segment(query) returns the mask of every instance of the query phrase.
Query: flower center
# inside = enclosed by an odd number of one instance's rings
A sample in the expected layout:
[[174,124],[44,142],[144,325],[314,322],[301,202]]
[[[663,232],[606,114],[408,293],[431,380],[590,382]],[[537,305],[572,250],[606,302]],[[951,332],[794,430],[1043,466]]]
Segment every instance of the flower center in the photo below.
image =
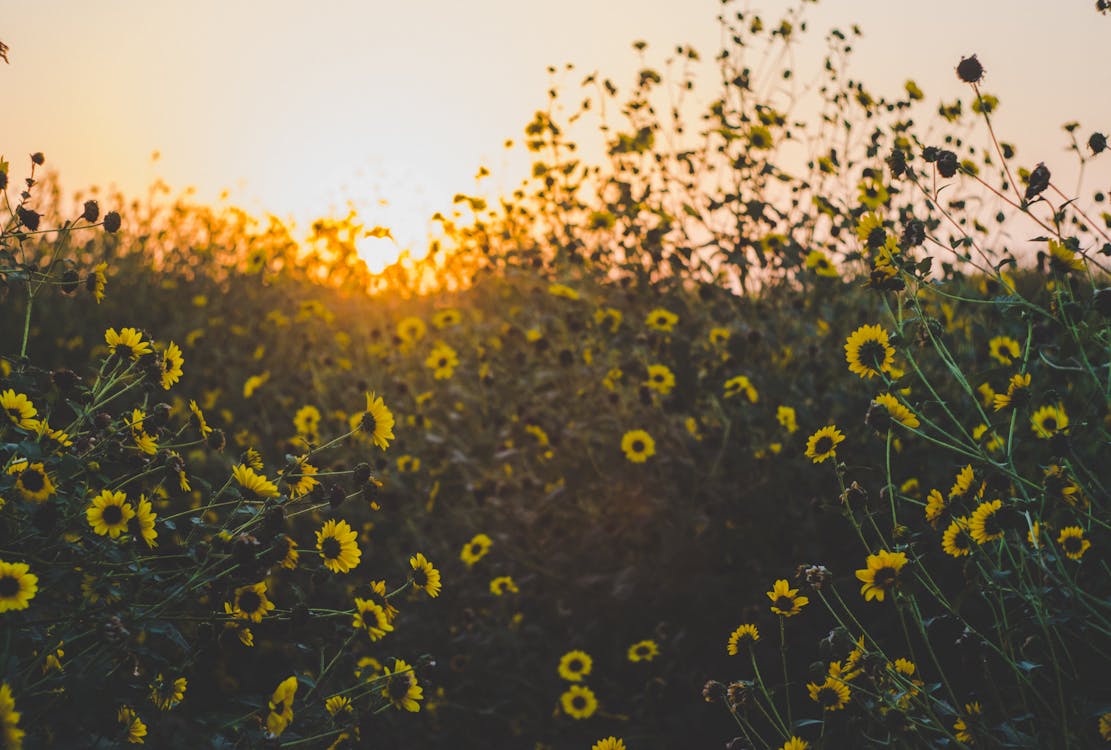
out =
[[367,411],[362,416],[360,424],[365,431],[372,434],[376,431],[377,422],[374,416],[371,412]]
[[876,227],[870,231],[867,237],[867,243],[870,248],[874,249],[883,246],[886,240],[886,231],[881,227]]
[[888,588],[893,585],[897,577],[897,571],[891,567],[885,567],[877,570],[874,577],[874,585],[881,588]]
[[403,674],[391,676],[387,688],[390,698],[395,701],[399,701],[406,697],[409,691],[411,685],[412,677],[411,673],[401,673]]
[[342,547],[338,540],[333,537],[329,537],[322,542],[321,549],[323,556],[328,559],[335,559],[339,557]]
[[826,454],[833,450],[834,446],[833,439],[827,436],[821,436],[815,443],[815,453],[819,455]]
[[241,592],[239,599],[239,607],[243,612],[250,613],[256,612],[260,608],[262,601],[260,595],[256,592],[252,590]]
[[13,598],[20,590],[20,583],[15,577],[9,576],[0,577],[0,600]]
[[414,569],[413,577],[414,585],[423,588],[428,584],[428,574],[423,568]]
[[117,505],[108,505],[102,511],[102,519],[106,525],[112,526],[119,524],[123,518],[123,513],[121,507]]
[[28,491],[34,493],[42,490],[45,486],[45,479],[42,473],[36,469],[26,469],[20,473],[19,480],[23,487]]
[[874,341],[869,341],[861,345],[859,352],[859,358],[862,364],[874,370],[879,370],[885,359],[886,351],[880,342]]
[[645,449],[645,445],[643,441],[639,440],[635,440],[631,445],[631,448],[634,453],[642,453]]
[[580,695],[577,695],[572,698],[571,705],[576,710],[584,710],[587,703],[586,698]]
[[786,596],[779,596],[773,604],[773,607],[782,611],[789,611],[793,609],[795,602],[793,598]]
[[1067,537],[1063,543],[1066,552],[1073,553],[1079,552],[1082,546],[1081,538],[1076,537]]

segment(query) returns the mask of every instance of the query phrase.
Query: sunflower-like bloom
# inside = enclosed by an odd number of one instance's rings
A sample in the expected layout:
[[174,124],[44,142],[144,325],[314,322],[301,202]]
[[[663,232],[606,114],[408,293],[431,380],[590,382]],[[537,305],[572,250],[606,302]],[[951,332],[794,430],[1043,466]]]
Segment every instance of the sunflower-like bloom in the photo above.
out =
[[747,399],[752,403],[756,403],[759,398],[758,393],[747,376],[743,375],[738,375],[725,381],[723,388],[725,398],[731,398],[743,392]]
[[930,524],[936,528],[938,522],[944,513],[947,507],[947,501],[940,491],[932,488],[927,497],[925,512],[925,518]]
[[459,363],[457,352],[450,346],[443,342],[438,342],[431,351],[425,361],[425,366],[433,371],[433,377],[437,380],[445,380],[450,379]]
[[599,740],[592,746],[591,750],[628,750],[622,739],[611,736],[610,737]]
[[884,373],[891,372],[894,361],[894,348],[890,345],[888,332],[880,326],[866,324],[855,331],[846,339],[845,352],[850,371],[865,379]]
[[1020,373],[1012,375],[1008,383],[1007,391],[1002,394],[994,394],[992,401],[993,410],[998,411],[1008,407],[1016,407],[1020,405],[1028,398],[1031,381],[1030,373]]
[[402,319],[397,325],[396,330],[399,339],[406,345],[412,345],[421,340],[425,335],[427,331],[427,325],[419,318],[410,316]]
[[132,410],[130,426],[130,430],[134,443],[139,450],[149,455],[153,455],[157,453],[157,442],[155,437],[145,431],[144,426],[145,415],[142,409],[137,408]]
[[798,430],[796,410],[794,408],[786,405],[781,405],[777,407],[776,417],[777,421],[788,433],[792,434]]
[[463,546],[460,556],[461,560],[466,563],[468,567],[473,565],[484,557],[489,551],[492,545],[492,541],[490,537],[482,532],[474,536],[468,543]]
[[727,644],[727,654],[733,656],[740,654],[742,644],[748,645],[756,643],[760,637],[759,631],[756,625],[747,623],[741,625],[730,634]]
[[30,463],[27,458],[18,458],[9,465],[7,474],[16,476],[16,488],[26,499],[38,502],[43,502],[53,495],[56,489],[41,462]]
[[874,250],[883,246],[887,239],[887,233],[882,219],[875,212],[870,212],[863,215],[857,225],[856,230],[857,237],[870,249]]
[[248,399],[252,397],[259,387],[266,384],[270,378],[269,370],[264,372],[256,375],[249,376],[244,383],[243,390],[243,397]]
[[771,601],[771,609],[773,613],[785,617],[789,617],[799,614],[804,606],[809,603],[808,597],[798,595],[798,589],[791,589],[788,580],[779,579],[774,582],[772,590],[765,593]]
[[981,704],[977,701],[964,705],[964,715],[959,717],[954,723],[953,728],[955,731],[955,739],[960,742],[970,744],[974,741],[973,728],[974,717],[979,716],[982,712]]
[[97,264],[89,275],[85,279],[85,288],[94,295],[95,300],[98,305],[102,302],[105,297],[106,284],[107,284],[106,272],[108,265],[105,261]]
[[161,384],[164,390],[168,390],[182,377],[184,360],[180,347],[171,341],[163,355],[161,370]]
[[152,508],[152,503],[144,496],[140,496],[134,517],[131,521],[129,527],[132,533],[137,539],[141,538],[148,547],[153,548],[157,546],[156,540],[158,535],[155,526],[157,518]]
[[307,438],[311,439],[318,434],[319,424],[321,420],[321,414],[317,407],[310,405],[305,405],[296,412],[293,421],[294,427],[298,434]]
[[38,588],[38,577],[31,573],[28,564],[19,562],[11,563],[0,560],[0,613],[6,612],[10,610],[22,610],[27,608],[31,599],[35,598]]
[[808,742],[798,737],[793,736],[778,750],[809,750],[810,747]]
[[893,395],[889,393],[884,393],[875,397],[873,401],[883,407],[887,412],[891,419],[909,428],[914,429],[920,427],[920,422],[917,416],[909,408],[904,405]]
[[1069,425],[1068,417],[1062,404],[1041,406],[1031,417],[1031,425],[1034,432],[1039,438],[1049,439],[1060,433],[1066,433]]
[[1099,717],[1098,724],[1098,728],[1101,738],[1106,741],[1111,742],[1111,712],[1105,712]]
[[208,425],[202,411],[194,399],[189,401],[189,408],[194,422],[201,434],[202,438],[206,438],[213,432],[213,428]]
[[850,689],[846,682],[828,677],[821,683],[808,683],[807,688],[810,698],[821,706],[824,711],[833,711],[843,709],[848,703],[850,699]]
[[844,434],[834,425],[829,425],[818,430],[808,438],[805,455],[816,464],[821,463],[830,458],[836,458],[836,446],[845,440]]
[[21,750],[22,742],[25,732],[18,727],[21,714],[15,710],[15,701],[10,686],[6,683],[0,683],[0,741],[5,749],[16,750]]
[[111,355],[117,355],[121,359],[137,360],[142,356],[153,352],[150,342],[144,340],[141,332],[134,328],[126,327],[117,332],[114,328],[107,329],[105,333],[105,339]]
[[1010,365],[1020,356],[1021,348],[1018,341],[1008,336],[997,336],[989,340],[988,346],[990,356],[999,362],[1003,365]]
[[573,719],[585,719],[594,714],[598,706],[598,702],[594,693],[588,686],[575,684],[570,686],[561,696],[560,700],[563,711]]
[[1088,549],[1091,547],[1091,542],[1084,537],[1084,530],[1079,526],[1070,526],[1061,529],[1057,542],[1062,548],[1066,556],[1073,560],[1080,560]]
[[649,638],[630,645],[627,651],[627,659],[632,662],[651,661],[659,654],[659,648],[657,643]]
[[644,383],[644,385],[658,392],[663,395],[667,395],[674,388],[676,381],[675,375],[666,365],[660,364],[656,364],[648,366],[648,376]]
[[627,459],[634,463],[642,463],[655,454],[655,441],[645,430],[637,429],[626,432],[622,438],[621,447]]
[[1002,500],[996,499],[991,501],[979,504],[972,513],[969,520],[969,532],[977,544],[982,544],[1003,538],[1005,532],[999,522],[998,514],[1002,506]]
[[233,469],[233,477],[243,490],[257,498],[276,498],[279,494],[278,487],[264,476],[257,473],[254,469],[244,464],[237,464]]
[[394,629],[386,612],[379,604],[372,600],[366,600],[358,597],[354,600],[356,609],[352,623],[352,627],[356,630],[365,630],[372,642],[382,639],[388,632],[392,632]]
[[519,589],[511,576],[500,576],[491,580],[489,587],[491,593],[496,596],[502,596],[508,593],[518,593]]
[[366,396],[366,410],[353,419],[356,428],[366,435],[379,449],[386,450],[390,440],[394,439],[393,429],[395,422],[393,415],[384,403],[384,401],[373,392],[368,392]]
[[809,252],[805,260],[805,264],[806,268],[813,271],[816,275],[828,278],[837,278],[839,274],[836,268],[828,256],[820,250],[814,249]]
[[957,558],[970,555],[972,547],[975,541],[972,537],[969,528],[969,521],[967,517],[959,517],[953,519],[943,534],[942,543],[942,549],[946,554]]
[[173,680],[166,680],[161,672],[150,685],[150,699],[161,711],[169,711],[178,705],[184,698],[187,686],[187,678],[179,677]]
[[384,667],[384,686],[381,694],[387,698],[395,708],[417,713],[420,709],[419,701],[423,699],[423,690],[418,683],[417,679],[412,667],[401,659],[396,659],[392,670],[388,667]]
[[354,710],[348,697],[340,695],[334,695],[329,697],[325,701],[325,708],[329,715],[334,716],[342,712],[350,713]]
[[16,392],[11,388],[0,393],[0,410],[5,414],[9,421],[17,427],[27,430],[35,429],[39,421],[35,419],[38,413],[33,404],[27,396]]
[[284,680],[277,686],[268,703],[269,711],[266,722],[268,731],[275,736],[280,736],[293,720],[293,702],[298,686],[297,676],[290,676]]
[[144,744],[145,740],[143,739],[147,734],[147,728],[145,724],[131,707],[127,706],[123,706],[118,709],[117,720],[123,726],[128,744]]
[[397,608],[391,605],[387,596],[387,589],[385,580],[373,580],[369,582],[369,594],[367,598],[377,604],[385,613],[388,622],[392,623],[398,614]]
[[321,483],[315,477],[319,470],[316,466],[308,463],[307,456],[300,456],[294,460],[294,467],[284,478],[289,485],[289,494],[292,499],[296,499],[309,493]]
[[1050,251],[1048,256],[1051,269],[1060,273],[1081,272],[1085,269],[1083,258],[1064,244],[1056,240],[1050,240],[1048,246]]
[[578,682],[591,672],[593,663],[592,657],[584,651],[578,650],[572,650],[562,656],[558,665],[558,673],[563,679],[574,682]]
[[361,551],[357,543],[358,533],[352,529],[345,520],[338,520],[331,519],[325,523],[321,529],[316,532],[317,548],[321,553],[323,563],[332,573],[346,573],[358,566],[361,558]]
[[263,581],[258,583],[237,588],[235,594],[234,602],[231,608],[231,612],[237,619],[246,619],[256,623],[261,622],[267,613],[275,609],[275,605],[267,598],[267,584]]
[[107,535],[114,539],[118,537],[128,529],[128,523],[135,515],[135,511],[128,501],[125,493],[121,491],[102,490],[92,501],[86,510],[87,519],[94,532],[99,535]]
[[868,556],[866,560],[866,568],[855,571],[856,577],[862,582],[861,593],[867,601],[876,600],[881,602],[885,600],[886,593],[897,586],[899,573],[908,561],[905,553],[882,550],[878,554]]
[[429,597],[436,598],[442,590],[441,574],[425,557],[422,553],[418,553],[410,558],[409,562],[412,569],[411,579],[415,588],[425,591]]
[[650,329],[663,332],[671,332],[680,319],[677,315],[663,308],[655,308],[646,316],[645,325]]

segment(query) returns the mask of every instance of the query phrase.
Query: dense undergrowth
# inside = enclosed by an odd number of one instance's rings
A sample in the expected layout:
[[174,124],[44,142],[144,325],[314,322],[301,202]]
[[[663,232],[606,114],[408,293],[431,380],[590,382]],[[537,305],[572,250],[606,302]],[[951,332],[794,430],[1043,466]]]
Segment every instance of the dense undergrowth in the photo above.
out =
[[[695,129],[680,117],[691,49],[679,48],[666,76],[646,66],[628,94],[592,75],[583,106],[538,113],[524,135],[537,160],[529,187],[499,201],[461,194],[431,258],[370,276],[356,256],[356,221],[319,221],[309,242],[297,243],[282,223],[181,203],[71,204],[29,164],[5,164],[0,305],[0,716],[5,746],[308,747],[696,747],[733,741],[731,747],[1080,747],[1111,737],[1111,698],[1102,678],[1111,653],[1111,590],[1108,586],[1109,219],[1100,202],[1059,192],[1047,167],[1023,162],[995,133],[977,59],[959,61],[970,96],[932,110],[915,84],[886,99],[845,76],[852,35],[831,33],[826,69],[810,83],[782,71],[782,56],[806,29],[802,7],[775,24],[729,11],[720,95]],[[607,165],[580,164],[565,124],[606,111]],[[1084,164],[1106,147],[1096,132],[1073,149]]]

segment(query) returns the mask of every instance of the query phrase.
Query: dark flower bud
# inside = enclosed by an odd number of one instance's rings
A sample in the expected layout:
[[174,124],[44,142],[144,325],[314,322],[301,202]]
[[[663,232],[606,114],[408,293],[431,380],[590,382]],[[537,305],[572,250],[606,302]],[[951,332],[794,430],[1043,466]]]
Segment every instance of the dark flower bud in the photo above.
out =
[[37,231],[40,223],[40,215],[33,210],[27,209],[19,205],[16,209],[17,216],[21,224],[31,231]]
[[923,244],[925,240],[925,224],[921,221],[917,219],[910,219],[904,226],[900,244],[905,248],[915,247]]
[[75,387],[80,382],[81,378],[71,370],[65,368],[61,368],[51,372],[51,377],[53,382],[58,389],[62,391],[68,391]]
[[337,509],[342,505],[346,498],[346,494],[343,488],[338,484],[331,483],[327,489],[327,495],[329,504],[332,509]]
[[974,84],[979,82],[982,78],[985,70],[975,54],[969,57],[962,57],[962,58],[956,69],[959,79],[967,83]]
[[0,190],[6,190],[8,183],[8,177],[6,171],[0,171]]
[[937,147],[929,146],[924,149],[922,153],[924,160],[928,163],[932,163],[937,161],[940,151]]
[[98,412],[94,418],[94,425],[96,429],[102,431],[107,429],[112,424],[112,415],[106,412]]
[[721,701],[725,696],[726,690],[723,684],[714,680],[708,680],[705,684],[702,690],[702,696],[707,703],[713,703]]
[[171,410],[171,405],[164,403],[158,403],[151,409],[150,422],[153,427],[158,428],[164,427],[168,423]]
[[352,481],[355,488],[361,487],[364,483],[370,479],[371,473],[371,468],[367,462],[361,462],[354,467],[352,473]]
[[1042,192],[1048,187],[1051,175],[1044,163],[1039,163],[1031,173],[1028,182],[1024,198],[1027,202],[1031,200]]
[[[272,536],[280,532],[284,527],[286,515],[284,506],[278,505],[271,505],[265,509],[263,516],[262,527],[265,534]],[[288,543],[279,543],[275,545],[278,549],[279,554],[278,559],[284,558],[288,550]]]
[[112,211],[105,215],[104,220],[104,230],[110,233],[115,233],[121,228],[121,218],[118,212]]
[[959,164],[957,156],[954,152],[948,150],[944,150],[939,153],[937,160],[937,168],[939,173],[946,178],[951,178],[956,174]]
[[77,291],[80,280],[80,275],[75,269],[68,269],[62,274],[61,287],[66,294],[71,294]]
[[1107,148],[1107,136],[1099,132],[1095,132],[1088,138],[1088,145],[1094,154],[1099,154]]
[[906,172],[907,168],[906,153],[901,149],[895,148],[887,158],[886,162],[893,177],[900,177]]
[[93,200],[85,201],[81,218],[90,223],[95,223],[99,217],[99,207],[97,201]]
[[44,154],[41,152],[36,152],[31,155],[31,160],[35,165],[40,166],[44,164],[45,160]]
[[234,561],[241,566],[245,566],[253,563],[260,548],[260,544],[257,538],[248,534],[240,534],[232,541],[232,556]]
[[226,445],[226,437],[223,430],[216,428],[208,435],[207,442],[208,446],[212,449],[219,452],[223,451]]
[[890,414],[885,407],[875,401],[871,401],[865,416],[865,423],[879,433],[884,433],[892,426],[892,420]]
[[[727,688],[727,698],[731,708],[735,710],[745,707],[752,698],[752,690],[753,686],[751,682],[743,681],[734,681],[729,684]],[[734,744],[738,740],[734,740],[726,747],[733,748],[745,748],[750,747],[746,744]]]

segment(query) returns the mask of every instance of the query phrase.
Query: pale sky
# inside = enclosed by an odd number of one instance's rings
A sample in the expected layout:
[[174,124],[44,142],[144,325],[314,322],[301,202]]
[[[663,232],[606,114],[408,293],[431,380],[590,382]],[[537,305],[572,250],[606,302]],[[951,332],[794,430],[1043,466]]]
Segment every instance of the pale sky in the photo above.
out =
[[[639,65],[630,45],[636,38],[649,41],[648,62],[660,68],[676,44],[692,44],[705,60],[698,83],[705,98],[714,95],[720,0],[562,0],[556,3],[521,0],[339,0],[246,2],[231,0],[62,2],[58,0],[0,0],[0,39],[9,45],[11,65],[0,64],[0,150],[13,164],[13,178],[22,178],[28,152],[43,151],[68,189],[111,184],[137,196],[158,176],[178,190],[195,185],[199,200],[212,201],[227,188],[235,205],[307,222],[318,215],[343,214],[350,199],[369,222],[390,225],[403,244],[420,244],[431,212],[449,208],[452,194],[474,190],[473,175],[481,164],[495,171],[488,189],[514,189],[531,161],[525,153],[506,154],[503,141],[517,139],[534,111],[546,106],[547,65],[576,64],[576,72],[565,79],[569,102],[577,100],[580,77],[597,69],[627,91]],[[1083,133],[1111,130],[1111,16],[1099,16],[1090,0],[933,0],[928,4],[882,0],[827,0],[807,10],[812,29],[800,54],[801,68],[812,72],[824,49],[821,32],[832,26],[863,26],[852,73],[877,94],[896,94],[908,77],[917,80],[932,107],[968,93],[953,71],[962,54],[977,53],[988,71],[983,89],[1001,98],[997,126],[1003,139],[1019,144],[1020,163],[1070,164],[1060,124],[1079,119]],[[724,6],[761,9],[770,23],[787,3],[767,0]]]

